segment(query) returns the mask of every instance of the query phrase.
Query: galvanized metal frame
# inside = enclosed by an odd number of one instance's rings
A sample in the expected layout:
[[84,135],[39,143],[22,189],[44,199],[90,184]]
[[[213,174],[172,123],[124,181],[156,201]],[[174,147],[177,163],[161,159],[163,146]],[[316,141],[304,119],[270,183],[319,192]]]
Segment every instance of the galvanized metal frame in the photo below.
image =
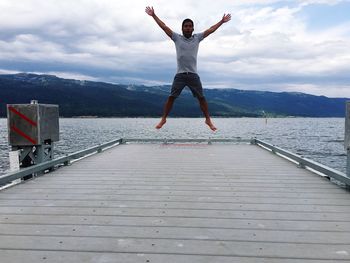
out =
[[350,188],[350,178],[346,176],[346,174],[326,166],[319,163],[303,157],[294,153],[288,151],[281,148],[265,142],[257,139],[252,139],[251,142],[252,144],[257,145],[272,152],[272,153],[280,155],[296,163],[299,167],[304,168],[309,168],[317,172],[329,177],[337,180],[340,182],[344,183],[347,188]]

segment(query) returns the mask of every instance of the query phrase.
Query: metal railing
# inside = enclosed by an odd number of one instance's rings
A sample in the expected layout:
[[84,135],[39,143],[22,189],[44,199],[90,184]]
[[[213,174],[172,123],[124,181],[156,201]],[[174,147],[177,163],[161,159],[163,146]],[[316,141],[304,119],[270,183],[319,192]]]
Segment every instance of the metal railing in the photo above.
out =
[[296,163],[299,167],[304,168],[309,168],[330,178],[336,179],[338,181],[345,184],[346,188],[350,188],[350,178],[346,176],[346,174],[326,166],[319,163],[306,158],[278,147],[257,139],[252,139],[251,142],[252,144],[260,146],[272,152],[272,153],[280,155]]
[[20,179],[33,174],[42,173],[48,170],[53,170],[58,166],[67,165],[74,160],[90,155],[90,154],[102,152],[105,149],[123,143],[123,139],[118,139],[80,151],[55,159],[25,168],[6,174],[0,178],[0,186],[5,185],[15,180]]

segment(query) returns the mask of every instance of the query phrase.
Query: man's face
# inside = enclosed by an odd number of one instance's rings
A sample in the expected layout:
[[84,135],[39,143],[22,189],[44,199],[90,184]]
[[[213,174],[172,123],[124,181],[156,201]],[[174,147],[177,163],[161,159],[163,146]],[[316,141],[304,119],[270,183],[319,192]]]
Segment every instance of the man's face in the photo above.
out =
[[182,28],[183,34],[186,38],[190,38],[191,37],[194,30],[194,28],[191,22],[185,22]]

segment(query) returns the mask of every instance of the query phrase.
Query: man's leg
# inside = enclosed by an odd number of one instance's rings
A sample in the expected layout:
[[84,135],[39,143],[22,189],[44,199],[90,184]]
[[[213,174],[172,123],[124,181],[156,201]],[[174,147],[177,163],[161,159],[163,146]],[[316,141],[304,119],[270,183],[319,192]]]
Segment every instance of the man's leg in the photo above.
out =
[[209,114],[207,101],[206,101],[205,97],[199,97],[198,99],[200,106],[201,109],[205,117],[205,122],[209,127],[212,131],[216,131],[217,129],[212,122]]
[[189,81],[188,85],[192,92],[194,96],[198,99],[200,107],[205,117],[205,122],[209,127],[211,130],[216,131],[217,129],[213,124],[210,117],[208,107],[207,101],[203,95],[203,91],[202,84],[198,75],[199,74],[191,74],[188,76],[189,80]]
[[164,106],[163,114],[160,122],[157,124],[156,129],[160,129],[166,123],[166,119],[171,110],[175,100],[181,93],[186,84],[184,76],[181,74],[176,74],[173,81],[170,95],[167,100]]
[[169,96],[164,106],[163,114],[160,122],[157,124],[156,129],[160,129],[166,123],[166,119],[171,110],[173,105],[176,98],[177,97],[171,96]]

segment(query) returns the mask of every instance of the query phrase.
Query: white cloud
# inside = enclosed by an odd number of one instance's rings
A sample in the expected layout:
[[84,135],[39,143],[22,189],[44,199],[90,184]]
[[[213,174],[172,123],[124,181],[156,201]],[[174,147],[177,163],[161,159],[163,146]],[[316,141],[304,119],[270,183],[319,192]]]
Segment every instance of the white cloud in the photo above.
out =
[[[199,69],[205,86],[230,87],[250,89],[292,90],[331,96],[339,93],[350,98],[349,79],[343,76],[350,71],[350,21],[316,32],[308,31],[307,21],[299,14],[304,7],[319,4],[335,5],[341,1],[304,0],[300,1],[267,1],[251,0],[247,1],[211,0],[196,1],[190,0],[179,0],[175,3],[163,0],[154,0],[155,11],[174,31],[179,32],[182,20],[187,17],[194,18],[196,31],[203,31],[218,21],[224,13],[232,12],[232,20],[202,42],[199,54]],[[55,72],[61,76],[69,74],[86,79],[122,82],[149,83],[170,83],[172,75],[176,69],[175,50],[172,42],[148,15],[144,13],[145,6],[149,5],[149,1],[77,0],[73,1],[67,0],[28,0],[20,3],[8,0],[1,0],[0,5],[0,62],[4,71],[17,71],[45,72],[44,67],[48,67],[47,72]],[[260,80],[264,85],[256,85]]]
[[16,74],[21,72],[14,70],[0,69],[0,74]]
[[46,72],[30,72],[28,73],[39,74],[43,74],[54,75],[61,78],[68,79],[82,80],[91,81],[100,81],[98,80],[100,79],[89,76],[78,73],[70,72],[63,72],[50,71]]
[[349,86],[339,85],[327,85],[321,86],[313,84],[297,84],[299,85],[293,84],[285,84],[283,88],[284,88],[284,91],[295,92],[309,93],[317,95],[324,95],[324,89],[327,89],[328,96],[331,97],[340,97],[338,98],[348,97],[349,91],[348,93]]
[[340,3],[345,1],[339,0],[299,0],[299,1],[301,4],[303,6],[315,4],[319,4],[332,5],[330,6],[337,5],[339,3]]

